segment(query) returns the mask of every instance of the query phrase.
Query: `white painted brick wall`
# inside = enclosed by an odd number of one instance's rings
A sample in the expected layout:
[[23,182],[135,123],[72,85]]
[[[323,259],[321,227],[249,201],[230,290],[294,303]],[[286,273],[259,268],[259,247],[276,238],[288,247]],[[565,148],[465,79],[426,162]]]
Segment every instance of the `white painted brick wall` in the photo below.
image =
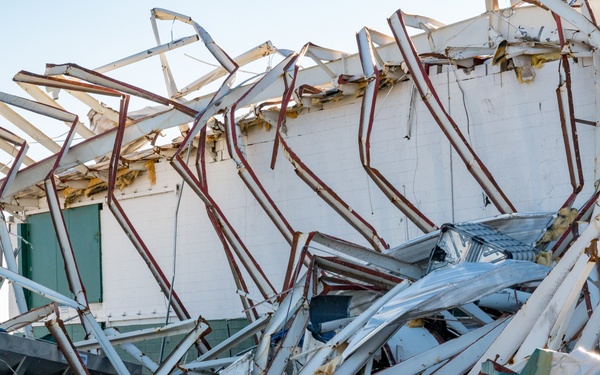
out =
[[[431,77],[443,103],[447,106],[450,91],[450,111],[462,131],[508,197],[521,212],[557,211],[571,192],[556,102],[557,63],[549,63],[536,71],[535,82],[519,85],[513,72],[486,74],[488,67],[479,67],[471,74],[444,72]],[[481,190],[419,98],[413,111],[412,137],[406,139],[411,82],[402,82],[380,93],[371,141],[372,165],[436,224],[474,219],[499,214],[492,205],[485,206]],[[377,188],[363,170],[358,153],[358,132],[361,98],[347,98],[339,102],[326,104],[323,111],[313,110],[287,122],[287,141],[303,162],[376,229],[392,247],[420,234]],[[220,242],[206,214],[204,203],[185,186],[179,211],[175,289],[192,315],[202,315],[207,319],[243,317],[241,304]],[[104,302],[92,307],[99,319],[115,322],[138,318],[140,322],[165,316],[165,301],[152,276],[106,207],[102,212],[102,237]],[[265,188],[295,230],[305,232],[317,230],[368,246],[366,240],[359,234],[298,178],[280,150],[275,170],[269,168],[274,132],[259,128],[248,133],[247,158]],[[207,164],[209,189],[215,200],[277,289],[281,288],[289,252],[289,246],[240,179],[233,161],[225,153],[223,160]],[[168,277],[172,277],[175,209],[177,201],[174,186],[182,181],[167,163],[158,163],[157,184],[151,188],[168,192],[121,201],[125,210]],[[574,90],[577,118],[594,119],[591,68],[573,67]],[[596,130],[592,126],[578,124],[586,184],[576,206],[580,205],[593,192]],[[148,181],[142,177],[124,191],[124,195],[148,193]],[[250,293],[259,296],[258,290],[252,286]]]

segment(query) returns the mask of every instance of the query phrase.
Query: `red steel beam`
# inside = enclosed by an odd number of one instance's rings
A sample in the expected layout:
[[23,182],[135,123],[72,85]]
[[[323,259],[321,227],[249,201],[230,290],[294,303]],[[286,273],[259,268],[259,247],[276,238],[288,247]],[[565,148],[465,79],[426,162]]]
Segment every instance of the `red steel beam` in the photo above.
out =
[[75,299],[81,305],[86,307],[82,310],[77,310],[87,335],[92,333],[91,329],[84,318],[84,316],[89,310],[89,305],[84,285],[83,285],[71,242],[59,201],[55,179],[55,172],[61,164],[70,147],[75,135],[76,124],[78,123],[78,116],[62,110],[26,99],[22,99],[24,105],[22,107],[61,121],[71,121],[70,129],[61,149],[57,154],[53,165],[43,182],[48,204],[49,211],[57,237],[63,260],[69,288]]
[[[107,198],[107,202],[110,210],[150,270],[166,298],[168,297],[172,286],[145,243],[131,222],[114,194],[118,166],[123,139],[123,135],[127,119],[127,112],[129,97],[113,89],[78,81],[73,81],[58,77],[48,77],[22,71],[14,77],[15,81],[30,83],[43,86],[111,96],[116,97],[121,97],[120,116],[109,168],[109,180]],[[172,291],[172,298],[173,309],[180,320],[190,319],[191,317],[175,291]]]
[[1,139],[9,143],[13,144],[15,148],[19,146],[19,150],[13,162],[11,167],[7,173],[0,186],[0,197],[4,197],[7,187],[11,184],[14,179],[24,160],[29,147],[26,141],[22,139],[13,133],[1,127],[0,128],[0,139]]
[[[564,72],[564,82],[562,78],[556,90],[557,99],[560,116],[560,120],[570,180],[573,189],[572,193],[567,199],[561,208],[567,207],[571,207],[578,195],[582,191],[584,184],[584,179],[579,146],[576,120],[574,112],[574,108],[569,60],[566,54],[561,54],[561,65]],[[561,18],[557,14],[552,13],[556,23],[562,50],[565,44]]]
[[91,375],[85,363],[77,350],[74,346],[66,331],[63,321],[56,317],[45,322],[45,325],[54,338],[59,349],[64,356],[72,372],[80,375],[84,374]]
[[[199,182],[193,175],[181,158],[180,154],[189,144],[200,128],[200,122],[204,127],[206,120],[214,114],[208,110],[215,108],[218,101],[214,100],[200,113],[184,105],[129,84],[107,77],[102,74],[89,70],[74,64],[54,65],[49,64],[46,71],[46,75],[68,75],[91,83],[95,85],[109,88],[117,91],[136,96],[162,104],[171,106],[175,109],[183,113],[196,118],[194,128],[190,130],[173,158],[171,163],[175,170],[182,175],[185,181],[213,212],[219,221],[220,227],[225,228],[224,234],[238,255],[265,298],[276,294],[274,289],[235,231],[229,223],[206,189],[200,188]],[[230,75],[221,88],[215,95],[215,99],[221,98],[230,91],[229,86],[234,75]]]
[[[300,57],[304,55],[308,49],[309,45],[306,45],[294,63],[289,65],[285,70],[284,76],[285,89],[276,128],[276,138],[273,151],[271,167],[274,167],[278,147],[281,143],[285,157],[292,165],[297,175],[310,187],[331,207],[347,222],[363,236],[371,245],[375,251],[381,252],[390,247],[377,233],[374,227],[370,225],[367,221],[354,210],[307,166],[286,142],[282,133],[282,126],[285,121],[287,108],[292,95],[296,87],[296,79],[299,68]],[[266,116],[265,119],[269,120]]]
[[203,128],[206,124],[205,116],[199,115],[196,119],[192,128],[188,133],[173,157],[171,161],[171,165],[181,176],[194,192],[204,203],[207,209],[212,213],[211,219],[217,221],[215,228],[220,230],[231,246],[248,272],[265,299],[268,299],[277,294],[274,288],[233,227],[229,222],[217,204],[211,196],[207,187],[196,178],[181,156],[184,149],[191,146],[192,135],[196,133],[196,129]]
[[195,116],[197,111],[185,105],[132,85],[106,76],[100,73],[87,69],[75,64],[64,64],[60,65],[50,64],[46,64],[46,76],[66,75],[80,79],[91,83],[94,85],[101,86],[115,90],[119,92],[143,98],[166,106],[170,106],[181,112],[190,116]]
[[[50,214],[57,237],[63,260],[69,288],[74,297],[77,304],[76,309],[87,336],[94,334],[98,340],[117,373],[122,374],[128,374],[127,369],[106,338],[99,325],[91,313],[84,286],[82,282],[62,212],[55,182],[55,171],[61,166],[75,136],[76,125],[79,123],[78,116],[63,110],[22,98],[14,97],[10,104],[62,121],[71,123],[70,129],[59,152],[54,156],[52,164],[43,182]],[[40,288],[36,287],[34,291]]]
[[155,259],[147,246],[137,231],[117,199],[114,193],[116,185],[123,139],[123,135],[127,118],[127,112],[129,100],[129,95],[123,95],[121,99],[118,128],[113,149],[111,156],[109,167],[107,203],[111,212],[146,264],[156,281],[164,295],[167,299],[171,298],[171,303],[176,314],[180,320],[186,320],[192,318],[170,283],[168,279]]
[[[249,293],[249,289],[242,273],[231,249],[224,235],[217,218],[207,206],[206,211],[210,221],[221,243],[231,270],[233,278],[237,288],[246,293],[243,295],[238,293],[248,321],[253,322],[259,319],[258,313],[252,300],[246,297]],[[196,168],[200,184],[208,191],[208,185],[206,173],[206,163],[205,159],[206,151],[206,127],[203,127],[200,132],[198,143],[198,150],[196,154]],[[257,340],[257,335],[254,339]]]
[[366,85],[361,107],[361,111],[359,129],[359,155],[364,168],[368,175],[390,201],[399,209],[424,233],[429,233],[439,228],[432,222],[415,206],[405,197],[376,169],[371,166],[370,139],[373,128],[374,117],[380,78],[379,70],[377,64],[369,30],[364,28],[356,35],[360,58],[366,80]]
[[489,171],[469,144],[456,123],[444,108],[434,87],[418,57],[417,52],[407,32],[403,19],[403,13],[399,10],[387,19],[401,53],[404,58],[411,77],[421,96],[423,101],[438,125],[462,160],[469,171],[501,214],[516,213],[516,209],[504,193]]
[[[180,146],[171,160],[171,164],[195,193],[205,204],[212,223],[219,236],[225,238],[244,266],[265,299],[268,299],[277,294],[274,288],[233,227],[209,193],[205,173],[199,174],[197,179],[181,157],[184,150],[192,146],[192,142],[195,136],[206,127],[206,121],[224,107],[225,108],[234,102],[231,96],[225,96],[236,89],[231,89],[238,67],[237,63],[226,54],[212,39],[209,34],[190,18],[180,14],[156,8],[152,14],[158,19],[167,19],[178,20],[185,23],[192,24],[211,53],[229,73],[221,87],[216,91],[208,105],[200,112],[194,114],[195,120],[193,126],[186,135]],[[229,260],[235,262],[232,256]]]
[[239,142],[242,137],[238,132],[238,127],[236,123],[235,114],[237,108],[246,105],[250,98],[255,96],[257,91],[261,91],[265,84],[270,85],[279,74],[285,72],[290,64],[294,63],[296,59],[295,55],[290,55],[271,70],[258,81],[235,102],[231,106],[225,117],[227,145],[232,159],[236,164],[238,173],[241,178],[257,201],[288,243],[292,245],[295,231],[260,182],[240,146]]

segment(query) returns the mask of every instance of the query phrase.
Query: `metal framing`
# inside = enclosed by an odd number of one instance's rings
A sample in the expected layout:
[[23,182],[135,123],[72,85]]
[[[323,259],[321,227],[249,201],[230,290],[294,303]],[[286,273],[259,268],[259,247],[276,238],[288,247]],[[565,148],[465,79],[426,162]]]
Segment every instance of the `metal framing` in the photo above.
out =
[[[12,283],[19,315],[0,324],[0,328],[12,332],[22,329],[32,337],[31,324],[45,323],[74,373],[89,374],[80,351],[101,349],[119,375],[129,372],[112,345],[120,345],[155,374],[216,371],[221,365],[241,369],[240,357],[219,358],[241,340],[253,337],[257,344],[251,355],[252,374],[280,374],[291,369],[294,374],[312,374],[324,365],[331,374],[371,373],[378,364],[375,353],[388,357],[382,373],[433,371],[440,374],[479,373],[483,362],[492,360],[499,365],[523,364],[538,347],[565,351],[565,341],[589,350],[597,350],[600,291],[596,288],[600,220],[597,190],[583,206],[575,221],[588,223],[580,234],[570,222],[555,244],[537,243],[554,267],[549,274],[539,265],[489,265],[489,271],[478,271],[473,278],[437,280],[443,269],[424,276],[428,257],[439,256],[439,249],[422,248],[419,261],[410,262],[393,252],[374,227],[304,163],[288,143],[285,127],[308,110],[328,111],[322,104],[333,97],[362,96],[358,121],[358,148],[362,169],[388,199],[423,233],[434,232],[438,227],[371,164],[371,135],[375,130],[376,110],[382,77],[396,85],[410,79],[427,109],[478,185],[500,213],[516,213],[516,209],[442,103],[429,75],[428,64],[442,65],[468,59],[475,66],[480,55],[506,46],[510,58],[561,51],[556,98],[571,190],[562,207],[574,207],[584,189],[586,166],[576,124],[595,125],[600,114],[600,84],[593,82],[595,120],[577,119],[572,56],[592,57],[595,80],[600,76],[600,34],[589,1],[585,0],[580,12],[560,0],[533,1],[553,12],[559,40],[531,46],[515,42],[495,30],[498,2],[487,1],[488,13],[476,19],[489,25],[486,46],[449,46],[446,57],[433,53],[443,36],[456,35],[457,29],[420,16],[410,16],[410,22],[426,32],[420,43],[432,51],[418,54],[415,39],[408,36],[404,13],[397,11],[388,20],[394,39],[365,27],[357,33],[358,54],[352,55],[307,43],[298,54],[276,48],[268,41],[232,59],[193,18],[166,9],[153,9],[151,21],[157,46],[91,70],[74,64],[48,65],[43,75],[21,71],[13,78],[35,101],[0,92],[0,114],[19,129],[16,133],[0,128],[0,147],[15,156],[0,183],[0,197],[3,208],[16,207],[35,191],[35,199],[46,199],[62,255],[72,299],[19,275],[8,225],[3,214],[0,237],[6,268],[0,266],[0,276]],[[193,319],[115,195],[117,176],[129,143],[150,143],[159,131],[178,126],[182,136],[169,152],[161,155],[203,204],[229,264],[249,325],[210,350],[205,337],[211,330],[204,318]],[[111,212],[149,268],[164,295],[169,298],[180,322],[154,329],[121,334],[111,329],[103,332],[87,300],[57,192],[69,170],[101,176],[83,164],[102,157],[108,184],[106,199]],[[295,230],[266,188],[248,159],[242,124],[248,117],[276,126],[270,165],[273,170],[280,148],[300,179],[366,240],[372,249],[315,230],[306,233]],[[224,127],[212,129],[210,136],[224,139],[241,180],[291,248],[282,259],[285,277],[278,291],[210,191],[206,165],[208,124],[219,124],[217,118],[224,118]],[[355,315],[330,324],[338,329],[324,345],[300,348],[300,341],[309,342],[310,306],[313,296],[353,295]],[[166,53],[201,40],[220,66],[181,88],[176,87]],[[159,56],[168,98],[103,74],[154,56]],[[40,88],[63,90],[117,124],[116,128],[97,135]],[[440,344],[402,361],[392,348],[406,317],[428,320],[422,333]],[[152,361],[134,346],[133,342],[185,333],[175,350],[162,361]],[[61,146],[20,114],[23,110],[66,123],[70,128]],[[251,82],[236,85],[235,77],[240,67],[279,52],[279,62]],[[76,310],[87,336],[84,342],[72,343],[57,312],[57,305]],[[158,31],[158,20],[185,23],[193,28],[195,34],[162,44]],[[473,304],[477,297],[499,298],[498,290],[515,292],[506,302],[520,305],[494,315]],[[131,95],[166,107],[161,113],[135,120],[128,116]],[[27,157],[28,143],[20,134],[39,142],[54,154],[38,163]],[[28,311],[22,288],[54,300],[53,304]],[[214,93],[187,101],[186,96],[222,79],[222,84]],[[103,106],[95,94],[120,99],[118,110]],[[582,32],[570,41],[562,30],[565,22]],[[182,357],[195,344],[200,356],[184,361]],[[260,303],[274,310],[273,314],[259,315]],[[300,61],[307,56],[315,66],[301,69]],[[406,68],[402,76],[389,71],[389,66]],[[261,296],[252,298],[253,287],[244,280],[249,277]],[[441,319],[446,321],[443,329],[429,322]],[[76,132],[86,138],[78,143],[74,140]],[[510,288],[517,284],[527,292]],[[322,251],[338,255],[323,256]]]

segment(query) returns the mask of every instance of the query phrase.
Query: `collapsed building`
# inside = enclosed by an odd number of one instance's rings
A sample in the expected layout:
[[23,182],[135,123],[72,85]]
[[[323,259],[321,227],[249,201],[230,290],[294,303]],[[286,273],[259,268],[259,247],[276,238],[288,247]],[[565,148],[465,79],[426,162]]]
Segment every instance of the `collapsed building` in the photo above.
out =
[[[599,2],[546,0],[499,9],[496,1],[487,1],[485,14],[450,25],[399,11],[389,16],[389,31],[364,28],[356,33],[357,55],[307,43],[299,52],[280,49],[267,42],[236,57],[230,57],[194,19],[169,10],[153,9],[151,19],[158,46],[93,69],[72,63],[48,64],[44,73],[20,71],[12,78],[28,97],[0,92],[0,114],[13,128],[0,130],[0,147],[13,158],[3,168],[0,195],[5,217],[0,229],[4,266],[0,270],[11,319],[1,323],[0,373],[141,373],[145,373],[360,374],[503,374],[562,366],[566,373],[598,373],[599,302],[597,241],[600,236],[597,183],[600,41],[595,15]],[[183,87],[176,86],[168,55],[197,42],[201,42],[220,65]],[[166,94],[150,92],[138,84],[112,78],[110,73],[149,58],[160,59]],[[160,20],[187,24],[194,34],[162,44],[157,29]],[[59,143],[26,118],[34,114],[68,127]],[[27,138],[48,150],[52,156],[34,161]],[[268,69],[243,80],[244,67],[266,60]],[[68,108],[67,96],[86,108],[87,118]],[[406,27],[420,28],[423,33],[410,37]],[[142,347],[148,340],[162,345]]]

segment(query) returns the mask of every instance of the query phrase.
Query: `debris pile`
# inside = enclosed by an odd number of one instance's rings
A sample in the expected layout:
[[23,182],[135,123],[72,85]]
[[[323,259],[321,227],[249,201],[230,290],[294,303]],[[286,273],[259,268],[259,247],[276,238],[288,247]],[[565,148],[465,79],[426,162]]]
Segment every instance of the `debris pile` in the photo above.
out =
[[[153,374],[444,374],[577,373],[599,373],[600,297],[597,241],[600,237],[599,193],[595,191],[579,209],[572,208],[584,187],[582,162],[594,162],[580,151],[575,123],[588,121],[574,118],[569,59],[592,58],[596,72],[600,71],[600,33],[592,15],[595,2],[546,0],[508,9],[516,16],[538,14],[553,22],[556,33],[519,28],[517,34],[505,35],[483,16],[470,23],[485,30],[485,45],[446,46],[444,55],[433,51],[437,38],[456,31],[430,19],[396,12],[388,19],[393,37],[365,28],[357,33],[358,55],[351,56],[309,43],[298,53],[274,48],[269,42],[231,59],[192,18],[168,10],[152,9],[154,26],[158,20],[182,22],[194,28],[195,35],[168,43],[93,70],[73,64],[48,65],[43,75],[20,71],[13,79],[28,88],[35,101],[0,92],[0,102],[69,124],[69,132],[61,146],[15,119],[15,124],[50,150],[53,156],[37,162],[27,158],[28,143],[18,135],[0,128],[0,137],[16,155],[0,184],[0,199],[6,212],[18,215],[27,199],[44,200],[50,213],[63,259],[71,296],[65,296],[19,274],[8,226],[0,225],[0,240],[6,267],[0,267],[1,280],[11,280],[20,315],[0,324],[3,331],[33,338],[31,324],[46,324],[73,373],[88,373],[86,351],[106,356],[116,374],[139,371],[119,358],[114,346],[119,346]],[[452,64],[468,72],[483,64],[515,72],[519,82],[533,84],[541,64],[561,60],[558,97],[571,192],[557,214],[519,213],[442,103],[428,75],[442,66]],[[202,202],[227,255],[249,325],[212,348],[205,337],[212,331],[207,321],[190,313],[114,192],[129,187],[144,173],[154,186],[157,162],[166,162]],[[378,92],[408,81],[413,84],[411,98],[419,95],[447,140],[483,193],[485,206],[494,205],[500,216],[437,226],[371,164],[371,136]],[[96,194],[104,194],[110,211],[144,261],[179,321],[154,329],[123,333],[100,326],[90,307],[61,209]],[[361,99],[358,140],[361,164],[373,185],[425,235],[391,248],[371,224],[356,212],[301,159],[286,138],[286,121],[312,110],[321,110],[346,96]],[[245,133],[252,127],[274,129],[271,169],[280,150],[302,180],[362,237],[370,248],[318,231],[296,231],[263,186],[248,159]],[[210,147],[221,139],[244,184],[291,248],[281,265],[286,271],[282,289],[275,288],[209,191],[205,165],[221,151]],[[221,66],[179,90],[170,79],[165,52],[201,40]],[[169,94],[165,97],[105,75],[111,70],[157,55],[161,58]],[[40,89],[65,90],[89,105],[90,128],[80,123],[78,116],[62,108]],[[175,349],[158,363],[135,347],[136,341],[185,334]],[[244,84],[233,85],[240,66],[275,53],[281,54],[278,64]],[[59,306],[76,310],[87,340],[74,343],[64,328]],[[432,51],[419,53],[406,30],[407,24],[425,30]],[[41,308],[28,309],[23,288],[55,301]],[[171,145],[155,145],[161,131],[179,126],[180,135]],[[257,344],[246,353],[229,357],[229,349],[249,337]],[[222,78],[220,87],[211,94],[188,100],[184,97]],[[136,96],[157,106],[129,113],[129,101]],[[1,349],[0,358],[11,369],[21,366],[20,362]],[[113,110],[90,94],[116,99],[119,107]],[[303,70],[299,62],[306,57],[317,65]],[[252,298],[245,274],[261,296]],[[269,306],[273,313],[259,314],[258,304]],[[3,104],[0,113],[6,117],[13,110]],[[495,1],[487,12],[500,12]],[[390,59],[392,49],[402,60]],[[73,142],[77,132],[85,140]],[[186,355],[192,347],[196,358]],[[501,27],[510,21],[500,18]]]

